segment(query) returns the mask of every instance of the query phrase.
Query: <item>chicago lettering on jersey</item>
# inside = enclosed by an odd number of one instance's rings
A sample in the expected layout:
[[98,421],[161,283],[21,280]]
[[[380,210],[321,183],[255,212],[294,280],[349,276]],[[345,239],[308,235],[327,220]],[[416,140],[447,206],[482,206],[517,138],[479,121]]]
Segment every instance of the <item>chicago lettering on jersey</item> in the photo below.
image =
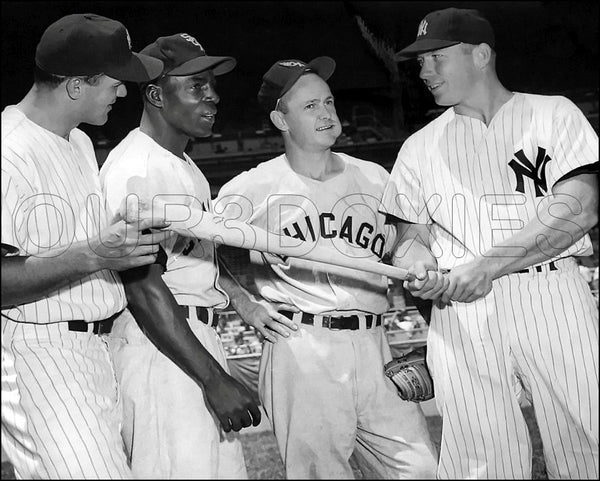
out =
[[375,229],[373,225],[367,222],[356,222],[350,214],[338,223],[335,214],[328,212],[319,213],[318,222],[313,221],[309,215],[305,216],[302,220],[293,222],[289,225],[281,229],[284,235],[304,241],[309,240],[316,241],[318,236],[324,239],[329,239],[338,238],[344,240],[351,245],[357,246],[363,249],[368,249],[379,258],[383,257],[385,242],[385,236],[380,233],[373,235]]

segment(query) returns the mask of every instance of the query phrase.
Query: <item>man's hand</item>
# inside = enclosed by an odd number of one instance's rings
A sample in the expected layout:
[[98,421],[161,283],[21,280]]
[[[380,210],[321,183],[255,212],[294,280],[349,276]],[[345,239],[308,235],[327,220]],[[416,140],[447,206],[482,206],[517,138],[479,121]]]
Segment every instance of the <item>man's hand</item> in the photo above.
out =
[[447,274],[449,282],[448,287],[442,296],[441,302],[447,304],[450,300],[458,302],[472,302],[485,296],[491,291],[492,287],[493,274],[490,270],[486,268],[485,263],[477,260],[455,267]]
[[251,395],[244,386],[224,371],[216,373],[210,381],[204,382],[204,389],[207,400],[209,404],[222,426],[225,432],[234,431],[240,431],[243,427],[256,426],[261,422],[261,414],[257,404],[254,401]]
[[435,301],[439,299],[449,286],[449,280],[446,274],[437,270],[437,267],[431,264],[420,261],[416,261],[407,271],[415,276],[415,280],[411,281],[404,281],[403,287],[411,293],[414,297],[418,297],[422,299],[429,299]]
[[167,231],[145,234],[141,233],[145,229],[161,229],[167,227],[168,223],[153,223],[152,219],[145,219],[137,223],[129,223],[122,220],[117,221],[99,233],[98,237],[89,240],[89,246],[94,255],[93,262],[101,269],[109,269],[121,271],[154,263],[159,249],[159,243],[163,241],[171,234]]
[[290,333],[297,330],[298,326],[290,319],[278,312],[280,310],[286,310],[294,312],[300,312],[295,306],[271,303],[265,300],[257,301],[253,300],[244,304],[244,307],[237,311],[243,321],[257,330],[264,339],[272,343],[276,343],[279,336],[280,338],[289,337]]

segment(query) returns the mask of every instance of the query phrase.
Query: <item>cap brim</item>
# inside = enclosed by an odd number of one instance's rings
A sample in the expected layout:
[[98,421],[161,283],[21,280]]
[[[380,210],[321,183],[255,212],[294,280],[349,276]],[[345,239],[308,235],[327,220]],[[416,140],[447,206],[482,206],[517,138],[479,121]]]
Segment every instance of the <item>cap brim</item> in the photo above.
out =
[[433,39],[422,39],[417,41],[395,54],[396,61],[404,61],[413,58],[422,53],[440,49],[459,44],[460,41],[443,40]]
[[310,70],[316,71],[317,73],[323,80],[327,81],[331,76],[334,72],[336,67],[336,62],[331,58],[326,56],[322,56],[314,59],[305,66],[305,71]]
[[320,76],[326,82],[334,72],[336,67],[336,62],[331,57],[323,56],[314,59],[305,65],[305,66],[302,70],[298,70],[297,75],[289,79],[280,94],[280,98],[287,93],[302,75],[307,72],[313,72]]
[[107,75],[118,80],[124,81],[141,82],[145,82],[154,79],[160,75],[163,69],[163,63],[161,60],[145,55],[132,52],[130,59],[125,65],[113,68],[104,72]]
[[235,68],[236,64],[236,60],[231,57],[207,56],[201,56],[188,61],[172,70],[166,73],[166,75],[173,76],[181,76],[190,75],[202,72],[211,68],[215,76],[226,74]]

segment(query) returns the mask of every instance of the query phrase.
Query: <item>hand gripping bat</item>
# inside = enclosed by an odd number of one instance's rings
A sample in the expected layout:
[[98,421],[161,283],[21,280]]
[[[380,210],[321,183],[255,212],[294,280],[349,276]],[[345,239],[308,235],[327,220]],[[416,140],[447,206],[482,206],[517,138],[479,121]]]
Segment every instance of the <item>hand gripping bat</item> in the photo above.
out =
[[128,222],[136,222],[145,217],[151,217],[157,220],[164,220],[170,224],[166,229],[187,237],[206,239],[218,244],[258,251],[292,258],[295,266],[315,268],[312,262],[319,262],[319,269],[335,273],[343,273],[345,269],[359,270],[382,275],[401,280],[414,280],[414,276],[405,269],[366,259],[349,256],[332,247],[318,245],[314,242],[307,242],[273,233],[250,224],[210,213],[196,207],[156,200],[151,207],[138,202],[133,196],[129,196],[126,202],[124,219]]

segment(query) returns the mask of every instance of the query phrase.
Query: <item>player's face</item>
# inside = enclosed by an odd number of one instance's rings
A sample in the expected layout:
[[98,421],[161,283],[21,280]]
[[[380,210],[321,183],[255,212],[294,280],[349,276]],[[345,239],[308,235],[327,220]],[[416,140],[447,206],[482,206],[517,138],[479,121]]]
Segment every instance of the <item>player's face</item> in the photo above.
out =
[[104,125],[108,119],[108,114],[118,97],[126,97],[127,91],[125,85],[120,81],[103,74],[94,85],[81,81],[80,87],[85,89],[84,95],[81,97],[83,101],[80,108],[82,118],[81,122],[87,123],[93,125]]
[[327,83],[316,74],[308,74],[302,76],[284,97],[288,111],[284,116],[292,140],[302,148],[321,150],[332,146],[341,133],[341,125],[335,109],[334,99]]
[[216,106],[220,99],[215,89],[216,81],[212,71],[205,71],[200,73],[188,76],[168,76],[162,83],[162,116],[174,131],[190,138],[206,137],[211,135],[217,112]]
[[477,71],[474,64],[471,49],[461,43],[453,46],[421,54],[416,58],[420,66],[420,77],[434,97],[435,102],[442,106],[454,106],[466,103],[474,92]]

